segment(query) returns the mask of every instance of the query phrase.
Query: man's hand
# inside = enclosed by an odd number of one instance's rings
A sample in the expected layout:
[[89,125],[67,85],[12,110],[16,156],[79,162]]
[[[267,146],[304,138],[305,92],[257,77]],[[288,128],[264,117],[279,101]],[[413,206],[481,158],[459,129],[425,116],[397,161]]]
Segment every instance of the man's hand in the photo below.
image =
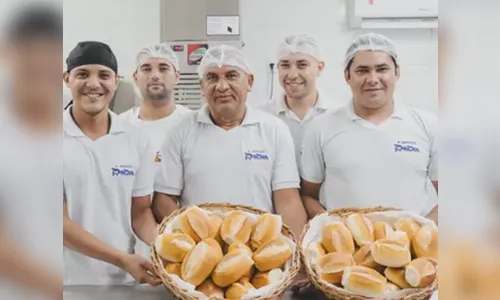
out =
[[308,277],[304,266],[302,266],[299,272],[295,278],[293,282],[292,287],[293,294],[297,295],[307,293],[311,286],[311,283]]
[[129,254],[122,259],[122,268],[135,278],[140,284],[147,283],[153,286],[156,286],[162,283],[161,279],[157,275],[151,262],[137,255]]

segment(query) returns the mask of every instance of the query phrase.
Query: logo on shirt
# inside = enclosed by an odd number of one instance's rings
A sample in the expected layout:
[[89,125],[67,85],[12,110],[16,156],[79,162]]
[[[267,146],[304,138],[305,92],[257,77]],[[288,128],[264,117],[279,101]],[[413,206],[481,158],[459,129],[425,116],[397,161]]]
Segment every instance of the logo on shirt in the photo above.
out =
[[161,153],[158,151],[157,150],[154,161],[158,163],[162,161]]
[[124,176],[134,176],[135,174],[132,166],[120,165],[121,166],[116,166],[111,168],[113,177]]
[[394,144],[394,152],[420,152],[420,151],[415,141],[398,141],[398,142]]
[[248,151],[244,153],[246,162],[247,161],[256,160],[269,160],[269,156],[263,151]]

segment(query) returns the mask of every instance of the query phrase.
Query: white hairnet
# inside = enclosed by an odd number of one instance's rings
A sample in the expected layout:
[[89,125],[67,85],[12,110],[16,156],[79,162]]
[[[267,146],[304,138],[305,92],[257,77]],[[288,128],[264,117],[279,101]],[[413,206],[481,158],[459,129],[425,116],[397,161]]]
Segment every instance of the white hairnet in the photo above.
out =
[[209,68],[221,68],[225,66],[235,67],[241,69],[244,73],[251,74],[250,69],[242,51],[232,46],[226,45],[222,45],[216,46],[208,49],[205,53],[197,69],[197,73],[201,79]]
[[348,64],[354,57],[354,56],[360,52],[369,51],[379,51],[387,53],[393,57],[397,65],[399,65],[398,58],[395,45],[393,41],[382,35],[374,33],[369,33],[358,36],[352,43],[349,47],[346,53],[345,58],[345,67],[347,68]]
[[177,71],[179,70],[179,64],[177,56],[168,44],[163,43],[161,44],[154,44],[143,47],[139,52],[136,57],[136,65],[138,69],[147,59],[152,58],[161,58],[166,60],[172,64]]
[[287,36],[283,42],[279,45],[277,57],[278,62],[284,57],[291,54],[295,53],[299,53],[309,55],[315,58],[319,61],[322,61],[322,55],[321,50],[317,41],[312,37],[308,35],[304,34],[294,35]]

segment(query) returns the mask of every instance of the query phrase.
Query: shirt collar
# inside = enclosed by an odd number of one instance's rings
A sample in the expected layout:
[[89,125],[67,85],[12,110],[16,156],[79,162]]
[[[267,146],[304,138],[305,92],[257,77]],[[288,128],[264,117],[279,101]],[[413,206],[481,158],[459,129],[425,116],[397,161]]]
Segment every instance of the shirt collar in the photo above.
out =
[[[247,105],[245,105],[245,116],[241,125],[250,125],[260,123],[260,121],[257,116],[254,109]],[[198,110],[197,117],[197,121],[201,123],[210,124],[216,126],[213,122],[210,116],[209,108],[207,104],[205,104]]]
[[[405,118],[405,112],[404,105],[398,102],[399,101],[394,101],[394,109],[392,114],[390,118],[395,119],[399,119],[401,120]],[[346,107],[347,107],[347,110],[349,117],[354,121],[363,119],[355,113],[354,106],[352,99],[351,100]]]
[[[74,137],[84,137],[86,136],[78,126],[75,122],[71,114],[71,110],[73,106],[71,106],[63,112],[63,128],[65,133]],[[109,134],[114,134],[121,133],[125,131],[125,127],[123,121],[112,111],[108,110],[108,113],[111,119],[111,125],[110,129]]]
[[[282,92],[274,99],[274,103],[275,111],[278,114],[283,113],[289,110],[289,109],[286,103],[286,93]],[[333,104],[325,99],[326,98],[322,97],[323,93],[322,92],[318,90],[318,98],[314,107],[316,109],[320,110],[325,111],[331,108]]]

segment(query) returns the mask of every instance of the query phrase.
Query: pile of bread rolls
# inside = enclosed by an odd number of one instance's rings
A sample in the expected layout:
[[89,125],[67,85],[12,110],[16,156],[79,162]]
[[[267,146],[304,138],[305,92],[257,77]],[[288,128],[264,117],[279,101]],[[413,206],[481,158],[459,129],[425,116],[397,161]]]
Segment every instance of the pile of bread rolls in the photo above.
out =
[[155,245],[156,250],[164,262],[166,272],[177,276],[184,281],[196,287],[196,291],[203,293],[209,298],[216,297],[231,299],[239,299],[252,289],[258,289],[267,285],[279,282],[284,278],[285,264],[292,257],[293,249],[281,236],[282,224],[281,216],[268,213],[258,216],[256,221],[243,211],[231,211],[226,214],[209,212],[196,206],[192,206],[178,216],[172,222],[172,233],[165,233],[158,236]]
[[327,223],[322,229],[321,236],[321,241],[314,241],[307,245],[304,255],[308,263],[320,279],[357,295],[368,297],[378,297],[388,293],[410,288],[423,288],[432,284],[437,275],[438,241],[438,233],[435,227],[427,225],[422,226],[414,220],[409,218],[400,218],[393,226],[386,222],[373,222],[360,212],[349,215],[341,220]]

